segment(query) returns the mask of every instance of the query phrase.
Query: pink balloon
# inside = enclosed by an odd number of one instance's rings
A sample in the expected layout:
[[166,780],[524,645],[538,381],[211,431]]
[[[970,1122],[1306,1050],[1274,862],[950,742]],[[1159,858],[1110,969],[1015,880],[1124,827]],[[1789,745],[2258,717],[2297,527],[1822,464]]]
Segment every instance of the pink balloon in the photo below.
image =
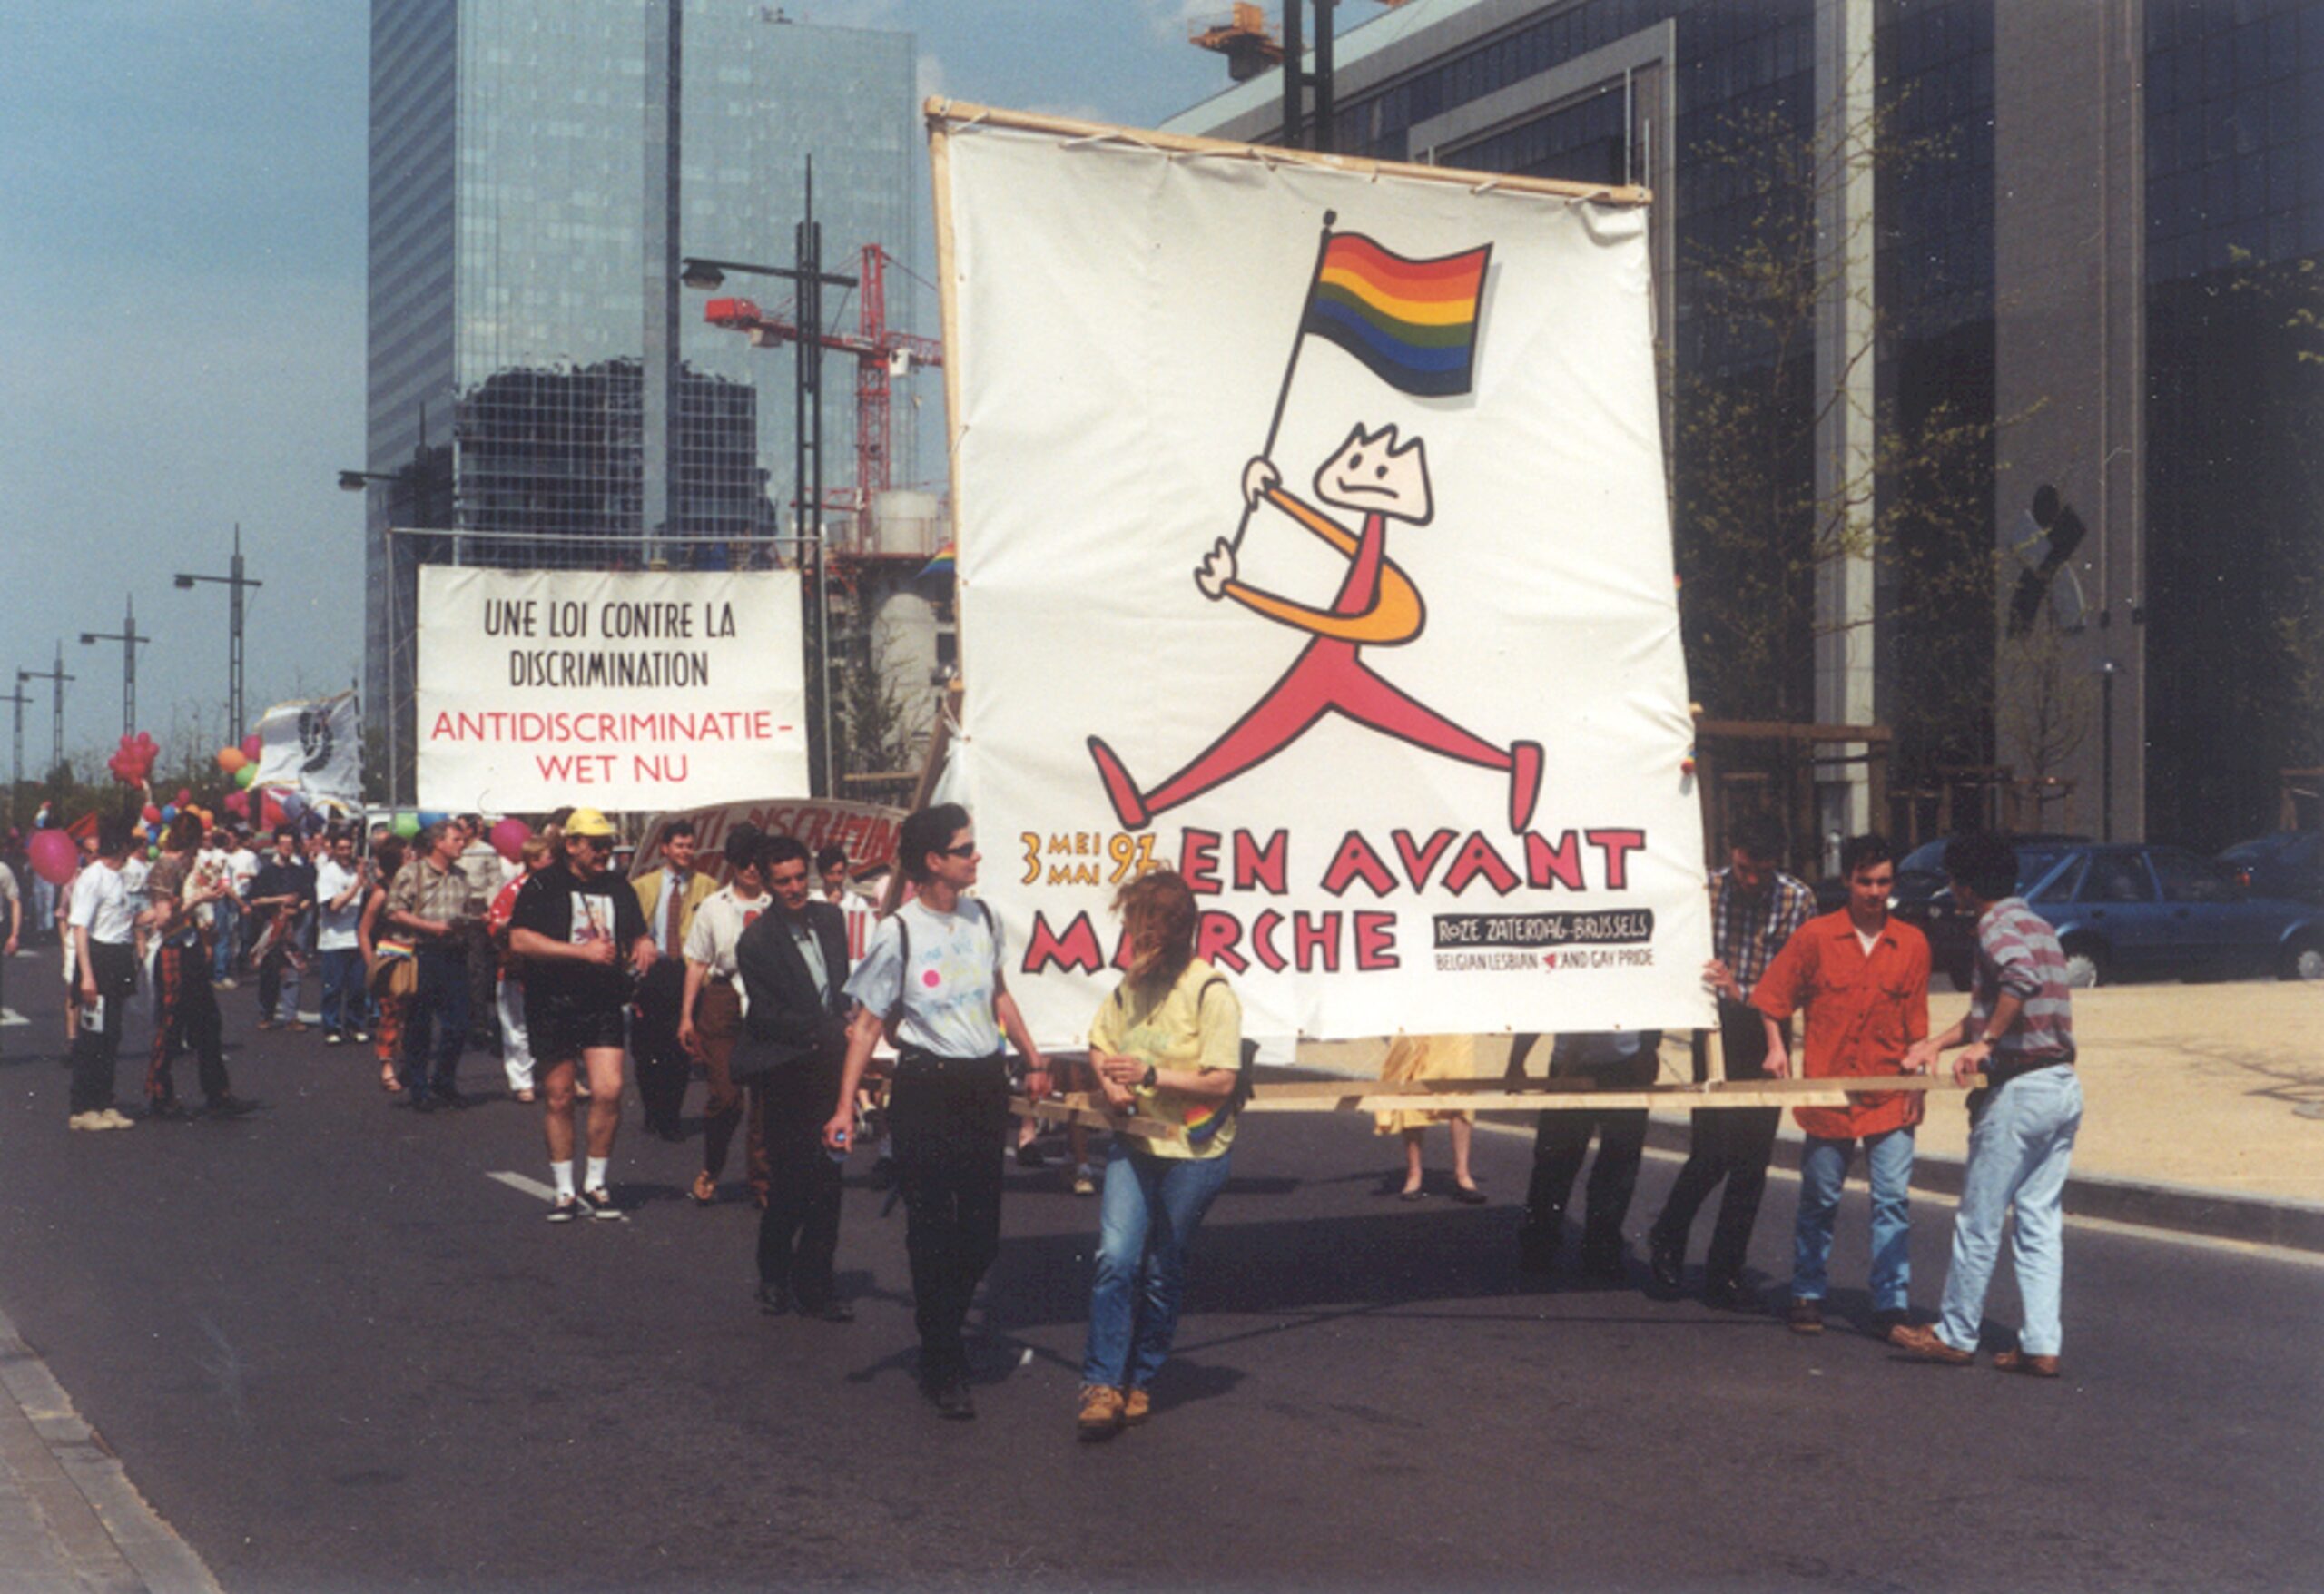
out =
[[58,830],[49,829],[35,831],[26,844],[28,860],[35,872],[43,879],[54,885],[64,885],[74,878],[79,851],[71,837]]
[[502,820],[493,826],[488,835],[489,844],[503,860],[513,864],[519,861],[523,845],[531,837],[529,828],[519,819],[509,817]]
[[262,747],[261,738],[256,732],[245,736],[241,743],[241,750],[247,759],[256,761],[261,757]]

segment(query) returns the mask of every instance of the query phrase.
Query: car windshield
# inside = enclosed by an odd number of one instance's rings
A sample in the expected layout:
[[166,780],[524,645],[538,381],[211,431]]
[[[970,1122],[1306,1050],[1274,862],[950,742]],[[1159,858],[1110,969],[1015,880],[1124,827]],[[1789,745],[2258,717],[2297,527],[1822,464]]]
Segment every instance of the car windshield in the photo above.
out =
[[1922,873],[1942,877],[1945,850],[1950,838],[1925,842],[1906,854],[1896,865],[1897,874]]
[[2018,888],[2021,894],[2044,878],[2070,849],[2059,846],[2021,846],[2016,851],[2018,864]]

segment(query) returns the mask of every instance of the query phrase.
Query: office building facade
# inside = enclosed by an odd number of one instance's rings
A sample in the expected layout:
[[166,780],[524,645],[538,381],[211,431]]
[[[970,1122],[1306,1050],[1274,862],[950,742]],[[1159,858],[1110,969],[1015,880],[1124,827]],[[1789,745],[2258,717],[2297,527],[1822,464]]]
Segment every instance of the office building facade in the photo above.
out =
[[[760,566],[789,554],[794,521],[793,359],[702,322],[703,300],[678,281],[682,256],[791,265],[812,157],[823,271],[853,276],[864,244],[911,260],[921,207],[913,180],[915,49],[910,34],[793,24],[776,5],[724,0],[373,0],[367,469],[381,477],[368,491],[366,700],[397,752],[398,792],[409,792],[415,572],[421,562],[559,568]],[[844,369],[825,376],[822,440],[826,487],[850,482],[855,426]],[[726,289],[781,315],[793,292],[783,279],[734,277]],[[853,301],[827,287],[822,320],[852,327]]]
[[[2323,763],[2324,340],[2314,321],[2324,293],[2324,5],[2307,0],[1415,0],[1338,35],[1332,143],[1341,153],[1652,188],[1658,333],[1669,353],[1674,516],[1698,692],[1714,715],[1894,728],[1886,791],[1826,743],[1814,848],[1846,830],[2013,819],[2023,827],[2217,845],[2277,823],[2288,769]],[[1791,426],[1769,480],[1797,522],[1738,549],[1710,520],[1736,458],[1708,425],[1756,392]],[[1282,137],[1282,74],[1269,70],[1181,114],[1171,130],[1270,143]],[[1728,667],[1747,639],[1700,616],[1755,581],[1804,620],[1785,655],[1756,673]],[[1810,245],[1797,311],[1813,354],[1783,352],[1750,263],[1787,227]],[[1768,582],[1764,566],[1806,551],[1807,575]],[[1818,517],[1862,531],[1821,536]]]

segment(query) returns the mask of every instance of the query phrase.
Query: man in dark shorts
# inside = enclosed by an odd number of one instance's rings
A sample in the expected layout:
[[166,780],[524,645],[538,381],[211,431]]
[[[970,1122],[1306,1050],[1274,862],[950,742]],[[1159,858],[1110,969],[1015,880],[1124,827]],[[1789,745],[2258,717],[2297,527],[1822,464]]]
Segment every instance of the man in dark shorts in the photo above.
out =
[[[519,890],[510,920],[509,950],[525,962],[525,1018],[536,1061],[536,1084],[545,1106],[546,1136],[556,1193],[549,1221],[565,1223],[587,1214],[605,1220],[619,1217],[607,1185],[607,1169],[620,1118],[625,1015],[630,979],[652,966],[655,950],[630,882],[607,870],[615,833],[610,822],[596,810],[577,809],[564,825],[565,859],[528,877]],[[586,1071],[589,1087],[586,1174],[576,1193],[573,1165],[576,1067]]]

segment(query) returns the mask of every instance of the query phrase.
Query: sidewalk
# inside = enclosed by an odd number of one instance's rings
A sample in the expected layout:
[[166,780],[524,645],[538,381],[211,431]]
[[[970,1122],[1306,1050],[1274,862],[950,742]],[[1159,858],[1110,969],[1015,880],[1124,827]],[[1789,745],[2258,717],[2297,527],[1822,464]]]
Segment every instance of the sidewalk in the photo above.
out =
[[[2231,1239],[2324,1250],[2324,983],[2254,981],[2126,986],[2074,993],[2074,1020],[2085,1108],[2067,1200],[2068,1213]],[[1916,1137],[1915,1188],[1957,1192],[1968,1127],[1958,1094],[1937,1092]],[[1384,1041],[1303,1045],[1300,1065],[1357,1078],[1376,1077]],[[1683,1151],[1689,1133],[1686,1111],[1657,1112],[1649,1144]],[[1931,1026],[1941,1030],[1967,1010],[1966,994],[1946,992],[1931,998]],[[1690,1078],[1686,1045],[1674,1038],[1664,1045],[1663,1079],[1673,1084]],[[1796,1167],[1799,1134],[1787,1117],[1777,1161]],[[1497,1072],[1506,1058],[1506,1044],[1480,1047],[1479,1068]]]
[[0,1586],[19,1594],[220,1594],[219,1586],[195,1554],[156,1514],[129,1481],[119,1461],[79,1416],[43,1361],[22,1341],[12,1320],[0,1314]]

